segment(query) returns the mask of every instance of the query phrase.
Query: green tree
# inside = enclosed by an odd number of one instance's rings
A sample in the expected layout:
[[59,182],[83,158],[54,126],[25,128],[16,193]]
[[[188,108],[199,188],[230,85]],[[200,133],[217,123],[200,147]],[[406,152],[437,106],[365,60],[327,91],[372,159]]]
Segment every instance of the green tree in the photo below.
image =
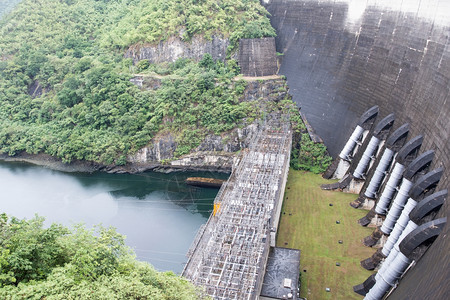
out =
[[17,284],[21,282],[27,282],[31,280],[38,280],[45,279],[46,277],[54,267],[61,266],[65,261],[62,247],[57,242],[58,238],[68,233],[68,230],[61,225],[53,224],[48,228],[44,229],[43,226],[44,219],[40,217],[36,217],[29,221],[21,220],[14,218],[8,221],[6,214],[1,214],[1,237],[0,245],[2,252],[2,263],[0,282],[0,287],[12,283]]
[[161,273],[156,271],[147,263],[136,261],[133,253],[124,243],[124,237],[111,228],[106,228],[99,226],[89,230],[81,225],[77,225],[71,230],[61,225],[53,224],[45,229],[43,225],[44,219],[39,217],[28,220],[20,220],[16,218],[9,218],[4,214],[0,214],[0,299],[7,299],[170,299],[205,299],[204,294],[190,283],[170,272]]
[[206,53],[200,61],[199,64],[202,67],[208,70],[213,68],[214,65],[214,61],[210,53]]
[[144,59],[144,60],[139,61],[136,67],[138,72],[142,72],[148,69],[150,64],[148,60]]

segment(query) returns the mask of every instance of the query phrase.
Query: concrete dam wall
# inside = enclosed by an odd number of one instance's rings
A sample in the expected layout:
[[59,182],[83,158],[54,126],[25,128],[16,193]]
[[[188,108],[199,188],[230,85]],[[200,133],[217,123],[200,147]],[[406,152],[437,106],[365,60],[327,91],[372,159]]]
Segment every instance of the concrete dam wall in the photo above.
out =
[[[373,105],[378,105],[380,109],[378,120],[395,112],[394,129],[408,122],[411,128],[409,138],[422,134],[425,138],[420,152],[435,150],[435,156],[431,168],[444,167],[444,172],[437,189],[448,189],[450,181],[450,101],[450,1],[426,0],[408,0],[326,1],[263,0],[264,4],[272,16],[271,21],[277,32],[276,43],[277,52],[282,53],[279,73],[287,76],[290,92],[317,133],[322,137],[332,156],[336,157],[351,134],[360,115]],[[445,299],[449,296],[450,260],[448,256],[450,245],[448,237],[450,227],[448,222],[440,235],[414,267],[407,273],[389,299]],[[436,218],[448,216],[450,207],[447,201],[441,208]]]

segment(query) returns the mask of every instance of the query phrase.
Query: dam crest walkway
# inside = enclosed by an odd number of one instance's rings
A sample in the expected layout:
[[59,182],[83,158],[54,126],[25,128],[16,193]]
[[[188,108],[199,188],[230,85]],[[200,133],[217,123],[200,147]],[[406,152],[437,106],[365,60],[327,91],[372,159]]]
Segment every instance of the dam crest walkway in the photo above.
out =
[[207,294],[216,299],[256,299],[261,289],[270,246],[275,246],[275,237],[280,215],[289,166],[292,137],[290,127],[289,116],[279,116],[265,123],[248,148],[244,150],[228,181],[222,186],[215,200],[214,211],[205,225],[201,227],[188,253],[188,261],[183,271],[182,275],[196,285],[204,287]]

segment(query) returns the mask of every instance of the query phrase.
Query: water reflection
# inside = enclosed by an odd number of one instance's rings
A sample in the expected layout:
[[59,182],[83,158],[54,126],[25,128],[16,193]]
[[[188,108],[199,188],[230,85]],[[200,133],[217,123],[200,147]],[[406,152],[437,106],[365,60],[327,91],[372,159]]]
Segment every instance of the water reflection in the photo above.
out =
[[185,255],[198,229],[210,215],[217,190],[187,186],[183,181],[190,176],[204,176],[220,178],[226,178],[226,174],[204,173],[174,173],[170,174],[146,173],[136,175],[95,173],[91,174],[81,173],[68,174],[20,163],[10,163],[0,162],[0,185],[2,192],[0,200],[0,209],[8,214],[23,218],[32,218],[36,213],[46,218],[46,224],[57,222],[67,225],[83,222],[88,226],[101,223],[105,226],[114,226],[121,233],[127,236],[127,244],[134,248],[139,259],[151,262],[158,269],[180,272],[186,259]]

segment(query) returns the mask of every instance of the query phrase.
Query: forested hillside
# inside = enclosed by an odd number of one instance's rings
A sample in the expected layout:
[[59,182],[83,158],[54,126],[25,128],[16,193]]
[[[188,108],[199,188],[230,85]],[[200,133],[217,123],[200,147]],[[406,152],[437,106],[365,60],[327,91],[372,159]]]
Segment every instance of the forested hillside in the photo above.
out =
[[[152,43],[180,33],[187,42],[194,34],[202,34],[207,39],[212,34],[222,34],[233,38],[275,35],[258,0],[229,0],[225,1],[207,0],[102,0],[24,0],[13,12],[0,20],[0,152],[14,155],[23,151],[33,154],[46,153],[68,162],[75,159],[94,161],[106,164],[125,164],[127,154],[132,153],[148,143],[156,133],[165,130],[176,132],[180,147],[176,155],[187,153],[209,132],[219,133],[237,126],[246,117],[259,115],[255,104],[239,101],[244,87],[244,82],[233,83],[232,79],[238,72],[235,61],[215,62],[207,56],[199,63],[183,59],[171,64],[133,66],[131,60],[123,58],[124,49],[132,43]],[[141,91],[129,81],[133,73],[143,71],[168,75],[157,90]]]
[[235,49],[240,38],[253,38],[275,36],[275,32],[266,16],[268,13],[258,0],[170,0],[145,0],[130,8],[128,13],[123,16],[117,24],[113,25],[102,40],[105,45],[119,47],[125,47],[131,44],[142,42],[153,43],[166,40],[169,36],[178,35],[185,41],[189,41],[195,34],[202,34],[207,40],[214,34],[222,35],[231,39],[231,52]]
[[170,272],[163,273],[155,271],[149,264],[136,261],[133,253],[124,243],[124,238],[113,229],[100,227],[89,230],[79,224],[71,229],[55,223],[45,229],[43,225],[44,218],[36,217],[30,220],[21,220],[14,218],[9,218],[4,214],[0,214],[0,299],[156,299],[202,299],[201,292],[190,283]]

